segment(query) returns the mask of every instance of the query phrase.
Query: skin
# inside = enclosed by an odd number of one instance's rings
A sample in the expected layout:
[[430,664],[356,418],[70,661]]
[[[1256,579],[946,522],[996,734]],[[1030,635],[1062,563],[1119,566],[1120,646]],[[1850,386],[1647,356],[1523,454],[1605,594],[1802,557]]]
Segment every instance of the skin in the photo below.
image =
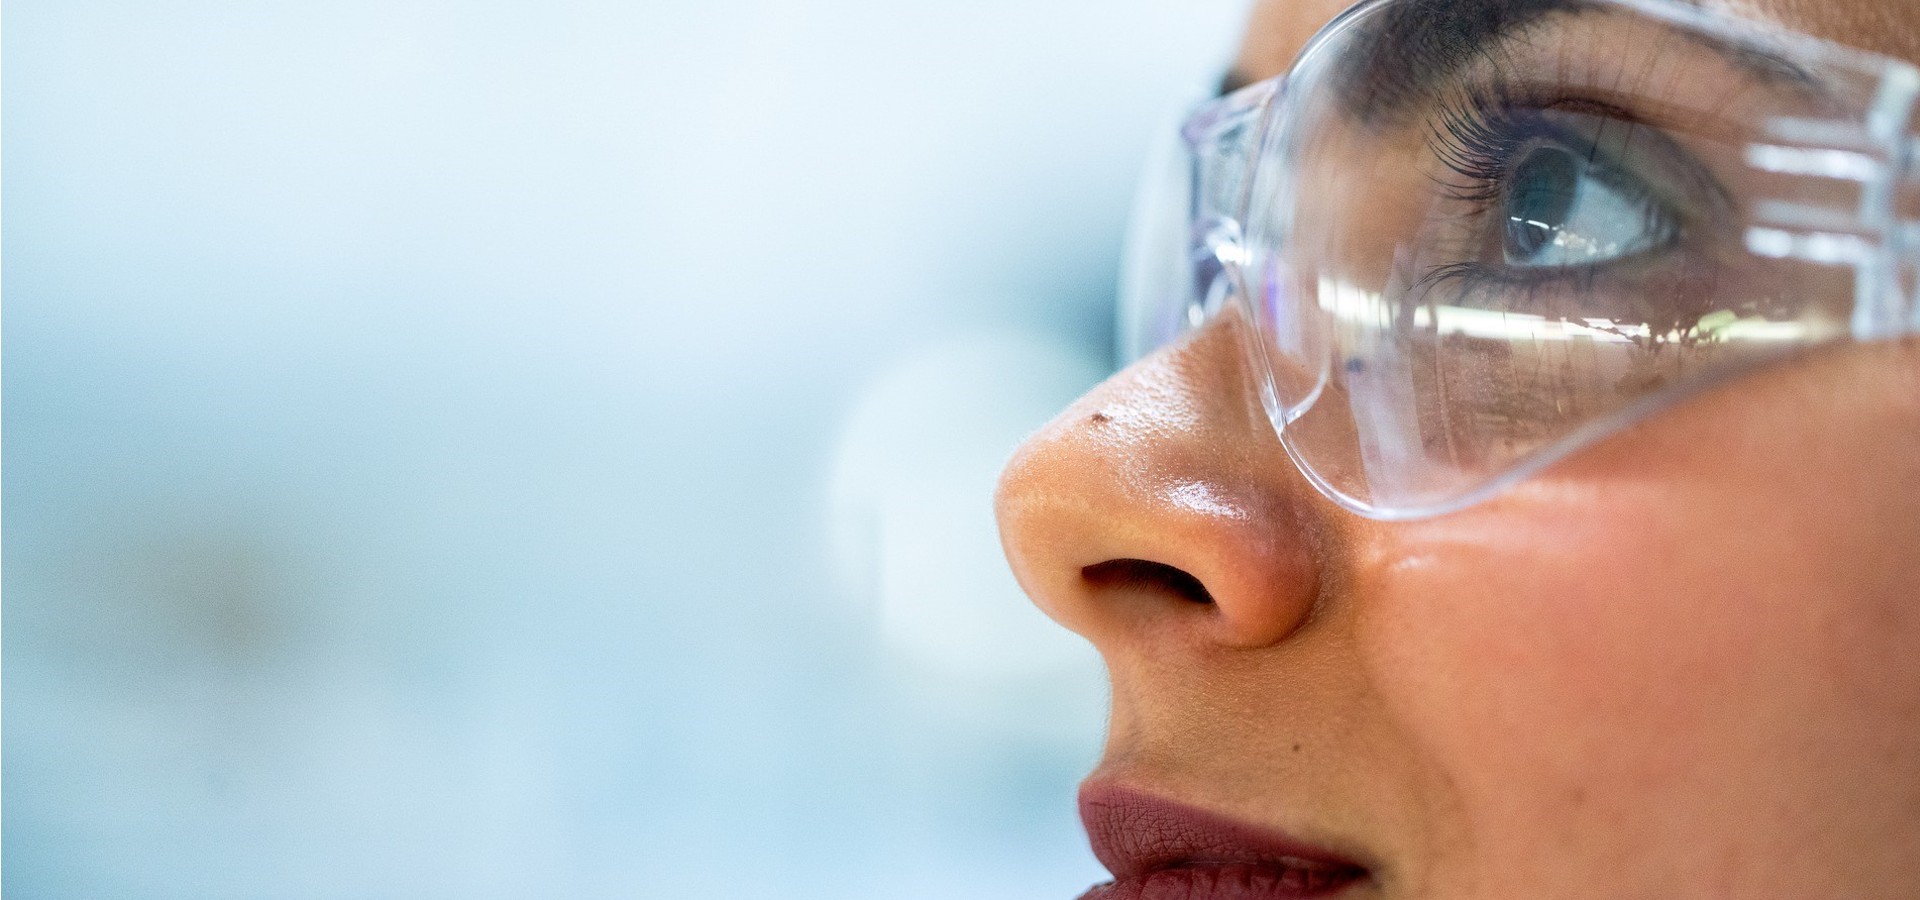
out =
[[[1920,898],[1920,343],[1909,341],[1826,352],[1736,380],[1579,452],[1489,501],[1455,514],[1408,523],[1370,522],[1332,505],[1301,479],[1259,407],[1231,315],[1109,379],[1027,442],[1007,467],[996,498],[1005,547],[1020,582],[1045,613],[1095,644],[1112,674],[1113,710],[1105,757],[1093,776],[1296,836],[1369,866],[1357,896],[1452,898]],[[1753,1],[1728,9],[1884,53],[1920,59],[1920,16],[1899,0]],[[1295,0],[1259,4],[1236,68],[1255,79],[1277,74],[1342,1]],[[1166,577],[1090,577],[1087,567],[1122,559],[1147,560],[1191,574],[1212,602]]]

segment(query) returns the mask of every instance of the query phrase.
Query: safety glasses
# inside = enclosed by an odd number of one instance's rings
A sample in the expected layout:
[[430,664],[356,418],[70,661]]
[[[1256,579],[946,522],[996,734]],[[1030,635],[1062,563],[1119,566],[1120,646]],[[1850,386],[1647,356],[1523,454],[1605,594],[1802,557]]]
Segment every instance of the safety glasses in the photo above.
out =
[[1920,73],[1904,63],[1663,0],[1369,0],[1349,10],[1311,41],[1290,73],[1204,104],[1181,128],[1163,179],[1150,180],[1137,211],[1121,291],[1119,351],[1131,361],[1229,309],[1247,317],[1247,346],[1268,413],[1289,455],[1317,488],[1347,508],[1376,519],[1421,518],[1461,508],[1698,390],[1816,348],[1920,333],[1920,191],[1913,120]]

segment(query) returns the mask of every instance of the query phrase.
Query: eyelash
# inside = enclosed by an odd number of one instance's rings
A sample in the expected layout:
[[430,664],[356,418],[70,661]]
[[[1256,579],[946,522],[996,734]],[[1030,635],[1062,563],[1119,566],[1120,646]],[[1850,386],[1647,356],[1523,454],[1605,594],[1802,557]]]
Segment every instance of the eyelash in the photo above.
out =
[[1453,199],[1474,204],[1474,214],[1483,213],[1485,205],[1500,199],[1502,185],[1517,152],[1527,141],[1553,130],[1544,123],[1519,111],[1513,102],[1490,92],[1474,91],[1463,100],[1444,106],[1430,136],[1429,145],[1437,160],[1465,183],[1437,179],[1446,194]]

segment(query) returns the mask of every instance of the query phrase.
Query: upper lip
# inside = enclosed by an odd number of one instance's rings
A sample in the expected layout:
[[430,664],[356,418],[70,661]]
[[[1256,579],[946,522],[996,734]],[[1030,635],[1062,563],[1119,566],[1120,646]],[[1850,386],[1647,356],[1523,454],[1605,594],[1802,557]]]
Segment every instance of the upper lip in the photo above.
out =
[[1081,788],[1079,800],[1080,815],[1096,856],[1119,882],[1157,871],[1184,866],[1238,864],[1304,869],[1351,881],[1367,875],[1366,867],[1333,852],[1290,837],[1113,784],[1089,783]]

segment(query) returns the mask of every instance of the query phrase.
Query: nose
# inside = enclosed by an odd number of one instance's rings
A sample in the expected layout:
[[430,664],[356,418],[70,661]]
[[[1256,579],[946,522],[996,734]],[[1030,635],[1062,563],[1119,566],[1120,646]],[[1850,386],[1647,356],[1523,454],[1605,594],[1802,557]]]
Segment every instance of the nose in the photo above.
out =
[[1123,644],[1176,640],[1226,648],[1256,648],[1281,642],[1309,620],[1319,591],[1328,517],[1281,447],[1263,410],[1238,332],[1247,325],[1236,315],[1221,315],[1184,342],[1142,360],[1094,389],[1020,447],[1001,476],[996,503],[1003,545],[1022,588],[1045,613],[1108,652]]

